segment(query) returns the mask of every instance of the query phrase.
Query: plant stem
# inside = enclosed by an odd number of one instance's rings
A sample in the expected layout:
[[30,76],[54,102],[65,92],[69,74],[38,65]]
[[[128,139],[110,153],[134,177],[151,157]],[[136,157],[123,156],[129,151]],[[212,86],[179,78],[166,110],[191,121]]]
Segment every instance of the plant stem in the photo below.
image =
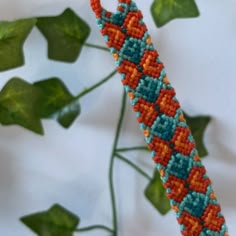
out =
[[140,174],[149,180],[149,181],[153,179],[145,172],[139,167],[135,164],[129,160],[118,153],[115,153],[115,156],[119,159],[123,161],[133,168],[134,169]]
[[116,152],[123,152],[132,151],[139,150],[148,151],[148,148],[145,146],[135,146],[135,147],[121,148],[116,149]]
[[113,179],[113,171],[115,155],[115,150],[116,150],[119,138],[123,120],[126,106],[126,94],[124,90],[123,93],[121,107],[120,114],[116,130],[115,137],[112,150],[110,161],[109,172],[109,183],[111,198],[112,207],[113,221],[114,236],[117,236],[117,213],[116,206],[115,193]]
[[109,53],[110,50],[108,48],[101,46],[89,43],[85,43],[84,46],[92,48],[101,49],[99,50],[108,51]]
[[77,100],[89,93],[93,91],[95,89],[100,86],[114,76],[117,72],[115,69],[114,71],[113,71],[107,76],[97,83],[90,87],[86,89],[77,95],[75,98]]
[[74,231],[77,232],[85,232],[95,230],[102,230],[106,231],[110,233],[113,233],[113,230],[106,226],[102,225],[91,225],[93,226],[83,227],[85,228],[80,228]]

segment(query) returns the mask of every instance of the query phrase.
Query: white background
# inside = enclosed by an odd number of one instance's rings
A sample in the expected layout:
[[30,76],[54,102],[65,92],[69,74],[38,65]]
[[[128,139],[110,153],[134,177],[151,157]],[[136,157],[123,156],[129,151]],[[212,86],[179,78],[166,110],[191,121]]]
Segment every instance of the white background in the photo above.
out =
[[[65,130],[53,121],[44,121],[45,133],[43,137],[34,134],[19,127],[0,127],[0,235],[9,236],[29,236],[34,235],[17,220],[20,216],[48,208],[57,201],[81,217],[81,227],[98,223],[112,226],[108,183],[108,166],[120,105],[122,89],[119,76],[115,76],[112,80],[89,95],[81,99],[82,112],[80,116],[69,130]],[[236,234],[236,191],[235,187],[236,175],[236,110],[235,98],[236,84],[235,80],[236,30],[236,0],[202,0],[197,1],[201,14],[200,18],[176,20],[158,30],[155,26],[149,11],[152,0],[137,0],[138,6],[143,9],[144,19],[148,26],[154,42],[166,67],[169,78],[185,111],[191,115],[209,114],[214,118],[208,127],[204,139],[210,154],[203,162],[207,168],[228,224],[230,235]],[[107,52],[84,48],[79,61],[73,64],[67,64],[51,61],[46,58],[47,45],[45,40],[35,28],[25,43],[26,66],[0,74],[1,87],[13,76],[18,76],[29,81],[44,79],[54,76],[62,77],[75,95],[105,76],[114,69],[113,60]],[[152,236],[181,235],[173,212],[164,217],[159,215],[143,196],[143,191],[147,184],[146,180],[123,163],[117,160],[115,164],[115,187],[117,195],[119,236]],[[52,15],[60,13],[69,6],[88,22],[93,30],[87,42],[105,45],[98,31],[94,16],[90,9],[88,0],[51,0],[34,1],[30,0],[0,0],[0,20],[11,20],[24,17]],[[134,115],[129,107],[126,114],[121,140],[119,146],[139,145],[143,143],[143,138],[136,123]],[[128,157],[141,166],[151,174],[154,166],[150,156],[139,153],[129,153]],[[103,6],[113,11],[117,3],[113,0],[103,0]],[[103,236],[105,232],[97,231],[86,235]]]

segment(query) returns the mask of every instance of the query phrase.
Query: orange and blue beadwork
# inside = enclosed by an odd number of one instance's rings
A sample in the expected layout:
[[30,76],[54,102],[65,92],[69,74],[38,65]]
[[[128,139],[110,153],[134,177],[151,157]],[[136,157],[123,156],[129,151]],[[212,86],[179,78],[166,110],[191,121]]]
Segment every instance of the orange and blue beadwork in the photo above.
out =
[[116,14],[105,10],[101,5],[99,0],[91,0],[91,6],[97,18],[97,23],[115,61],[117,67],[117,71],[121,74],[122,82],[129,97],[148,146],[151,151],[153,159],[157,166],[173,210],[176,212],[177,220],[180,225],[182,235],[187,236],[228,236],[227,228],[218,202],[213,191],[210,179],[206,174],[205,168],[202,164],[197,152],[195,143],[192,136],[189,128],[185,121],[180,105],[175,95],[175,91],[168,80],[162,63],[159,58],[158,52],[155,50],[143,19],[142,13],[133,1],[129,0],[119,0]]

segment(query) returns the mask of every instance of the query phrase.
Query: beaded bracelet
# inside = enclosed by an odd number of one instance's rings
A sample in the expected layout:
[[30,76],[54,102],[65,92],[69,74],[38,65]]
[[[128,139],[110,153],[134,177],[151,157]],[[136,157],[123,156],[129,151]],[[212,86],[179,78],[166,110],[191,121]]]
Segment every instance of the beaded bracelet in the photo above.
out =
[[123,85],[129,97],[148,146],[151,151],[152,157],[157,166],[168,197],[170,201],[172,208],[176,213],[178,223],[180,224],[181,234],[185,236],[228,236],[225,220],[221,212],[220,206],[213,191],[210,179],[206,174],[206,169],[202,164],[197,152],[195,142],[189,128],[186,123],[179,103],[175,95],[175,91],[167,79],[163,64],[160,60],[158,54],[153,45],[141,12],[133,1],[129,0],[118,0],[117,13],[112,13],[102,8],[101,4],[99,0],[90,0],[92,9],[95,13],[97,19],[97,23],[115,61],[117,67],[117,71],[121,74]]

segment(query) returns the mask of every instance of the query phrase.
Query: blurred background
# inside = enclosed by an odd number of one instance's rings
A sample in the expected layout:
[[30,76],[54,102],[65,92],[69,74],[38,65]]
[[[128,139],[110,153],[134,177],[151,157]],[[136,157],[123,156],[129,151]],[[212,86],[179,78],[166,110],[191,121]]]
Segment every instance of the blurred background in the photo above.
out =
[[[114,78],[90,94],[81,99],[81,115],[68,130],[63,129],[54,121],[44,121],[45,135],[39,136],[17,126],[0,127],[0,235],[9,236],[30,236],[35,235],[17,220],[23,215],[47,209],[54,203],[59,203],[81,217],[81,227],[94,224],[112,225],[108,179],[108,167],[121,100],[122,88],[119,77],[117,74]],[[235,73],[236,63],[235,59],[236,51],[236,1],[204,0],[196,0],[201,16],[197,18],[172,21],[160,29],[156,28],[150,13],[151,0],[136,0],[137,4],[143,11],[144,19],[147,24],[154,43],[165,65],[169,79],[174,87],[184,110],[191,115],[205,114],[214,117],[206,131],[204,138],[209,154],[203,161],[213,182],[214,189],[221,204],[231,235],[236,231],[236,190],[235,186],[236,176],[236,111],[235,96],[236,86]],[[55,76],[63,79],[74,95],[98,81],[114,69],[114,63],[109,53],[84,47],[78,62],[70,64],[47,60],[47,42],[35,27],[25,43],[25,66],[0,73],[0,83],[1,87],[12,77],[17,76],[31,82]],[[153,236],[180,235],[174,213],[170,212],[165,216],[161,216],[144,197],[143,191],[148,183],[145,179],[120,161],[115,161],[115,188],[117,195],[119,235]],[[87,42],[104,46],[104,41],[97,28],[94,16],[90,9],[88,0],[43,0],[39,1],[27,0],[0,0],[0,20],[10,20],[35,16],[58,15],[69,6],[91,26],[92,32]],[[134,146],[143,144],[143,137],[136,123],[134,114],[128,105],[119,146]],[[154,166],[150,156],[143,152],[131,152],[128,156],[152,175]],[[102,0],[103,6],[113,12],[116,8],[117,0]],[[84,234],[84,235],[99,236],[107,234],[99,231]]]

